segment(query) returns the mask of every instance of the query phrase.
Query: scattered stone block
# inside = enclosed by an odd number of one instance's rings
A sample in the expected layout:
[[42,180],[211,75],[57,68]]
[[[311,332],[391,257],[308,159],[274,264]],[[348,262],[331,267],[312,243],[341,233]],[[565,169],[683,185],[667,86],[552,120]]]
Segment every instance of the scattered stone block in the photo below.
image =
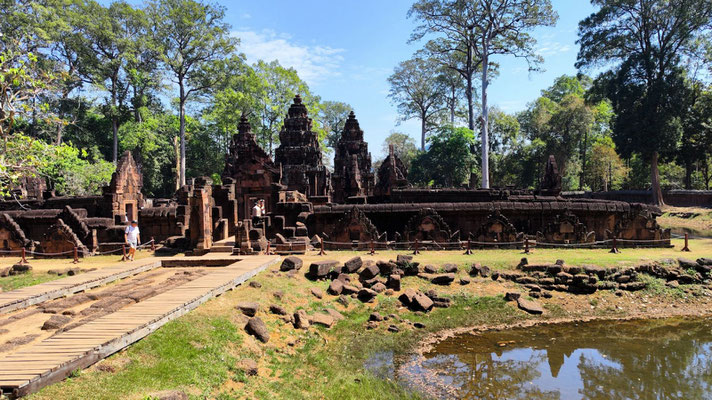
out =
[[11,268],[10,266],[8,273],[4,276],[18,275],[28,273],[32,270],[32,267],[28,264],[14,264]]
[[307,329],[310,325],[310,323],[307,315],[305,311],[303,310],[297,310],[293,315],[294,327],[297,329]]
[[252,359],[247,358],[249,359],[244,359],[239,362],[238,364],[238,368],[244,372],[246,376],[256,376],[258,373],[258,367],[257,362]]
[[531,314],[539,315],[544,313],[543,307],[538,303],[534,301],[526,299],[520,296],[517,300],[517,304],[519,308]]
[[303,265],[303,261],[299,258],[294,256],[290,256],[285,258],[280,267],[280,270],[283,271],[297,270],[301,269]]
[[363,281],[367,281],[375,278],[380,274],[380,270],[377,265],[369,265],[363,269],[359,275],[359,280],[363,282]]
[[384,318],[381,314],[377,312],[374,312],[369,315],[369,321],[374,321],[379,322],[384,320]]
[[362,266],[363,264],[362,258],[357,256],[350,259],[344,263],[344,268],[346,273],[354,273],[358,271]]
[[423,271],[426,273],[430,274],[434,274],[437,273],[437,267],[433,266],[435,265],[428,264],[423,267]]
[[330,315],[325,313],[316,313],[309,318],[310,324],[315,325],[320,325],[329,328],[333,326],[336,320]]
[[388,278],[387,282],[386,283],[386,287],[395,291],[400,291],[401,289],[401,279],[400,275],[395,274],[391,274]]
[[517,301],[521,296],[521,294],[516,292],[507,292],[505,295],[505,301]]
[[458,267],[456,264],[450,263],[448,263],[443,265],[443,271],[446,273],[454,273],[458,272]]
[[378,293],[382,293],[382,292],[386,291],[387,288],[386,287],[382,282],[378,282],[372,286],[371,287],[372,290]]
[[337,321],[342,320],[346,319],[345,318],[341,313],[336,310],[329,308],[324,311]]
[[321,261],[317,261],[311,264],[309,269],[308,278],[313,280],[322,279],[326,278],[333,268],[337,266],[339,262],[332,260],[325,260]]
[[62,315],[53,315],[42,325],[41,330],[57,330],[71,321],[71,317]]
[[310,291],[311,294],[315,297],[322,300],[324,293],[321,289],[317,288],[311,288]]
[[362,289],[358,291],[358,299],[363,302],[366,303],[372,302],[375,298],[377,296],[377,292],[371,289],[365,288]]
[[249,334],[256,337],[259,340],[264,343],[268,342],[270,338],[270,335],[266,325],[259,317],[250,318],[245,326],[245,331]]
[[432,300],[426,295],[421,293],[417,293],[410,304],[410,308],[414,311],[418,311],[429,312],[433,308],[434,304]]
[[259,309],[259,303],[255,302],[242,302],[237,304],[237,308],[245,315],[250,317],[254,317]]
[[439,285],[450,285],[455,279],[455,274],[451,273],[448,273],[444,274],[440,274],[435,276],[431,278],[431,283]]
[[260,282],[256,281],[250,281],[249,286],[253,288],[261,288],[262,286],[262,284]]
[[344,286],[344,284],[342,280],[336,279],[330,283],[329,287],[327,290],[328,293],[332,295],[338,295],[342,293]]

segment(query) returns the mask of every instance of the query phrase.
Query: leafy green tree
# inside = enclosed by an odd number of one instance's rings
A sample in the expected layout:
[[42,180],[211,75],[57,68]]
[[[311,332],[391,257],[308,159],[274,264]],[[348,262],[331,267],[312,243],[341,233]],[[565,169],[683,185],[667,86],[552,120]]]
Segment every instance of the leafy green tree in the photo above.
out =
[[438,78],[439,74],[439,65],[433,59],[422,59],[417,57],[402,62],[395,68],[394,72],[388,79],[390,86],[389,96],[397,106],[402,119],[407,120],[413,118],[419,119],[421,123],[421,150],[425,150],[426,136],[434,124],[434,120],[442,108],[444,91],[441,82]]
[[78,196],[94,195],[101,193],[101,188],[109,183],[115,165],[102,159],[100,154],[96,148],[91,154],[84,150],[65,144],[59,146],[48,144],[41,140],[28,137],[20,133],[16,133],[9,137],[6,143],[7,151],[1,158],[0,167],[0,179],[1,189],[5,195],[9,187],[21,177],[41,177],[47,180],[49,188],[54,189],[59,195]]
[[178,136],[179,122],[176,116],[166,113],[151,113],[147,108],[143,107],[138,111],[142,114],[138,121],[134,120],[128,121],[120,127],[120,147],[123,151],[130,150],[140,165],[143,178],[143,190],[146,195],[152,197],[172,197],[175,187],[171,181],[164,178],[174,174],[174,167],[176,159],[171,139]]
[[610,99],[616,114],[613,137],[619,150],[625,157],[637,152],[649,163],[653,202],[659,205],[664,204],[662,195],[658,168],[659,158],[673,153],[682,131],[680,117],[682,111],[680,99],[684,98],[684,81],[681,67],[683,58],[693,59],[703,55],[695,49],[709,27],[712,19],[712,3],[707,0],[638,0],[592,0],[592,4],[600,9],[579,23],[579,49],[577,68],[611,66],[610,70],[599,77],[597,86],[602,94]]
[[340,137],[349,114],[353,109],[353,107],[346,103],[337,101],[325,101],[321,103],[321,109],[319,119],[327,133],[326,145],[331,148],[334,149]]
[[414,183],[432,186],[454,187],[466,184],[470,176],[473,156],[470,149],[474,142],[474,134],[469,128],[445,126],[438,129],[437,133],[428,138],[428,150],[417,155],[412,163],[409,175],[409,180]]
[[390,146],[393,146],[395,155],[404,163],[406,169],[410,169],[411,164],[413,159],[417,156],[418,152],[415,141],[412,137],[406,134],[398,132],[393,132],[384,139],[382,149],[385,154],[389,154]]
[[245,62],[244,55],[234,55],[220,62],[225,72],[226,79],[218,84],[216,88],[212,91],[207,106],[203,111],[203,118],[208,125],[210,130],[214,131],[213,140],[217,142],[216,151],[226,155],[232,137],[237,131],[237,127],[243,114],[249,119],[255,132],[259,132],[262,121],[261,116],[263,99],[266,94],[266,82],[252,67]]
[[678,162],[685,167],[684,188],[693,189],[693,173],[695,165],[702,163],[706,166],[706,161],[712,154],[712,93],[699,82],[688,82],[689,88],[687,92],[689,96],[685,99],[687,106],[682,118],[682,136],[677,157]]
[[261,122],[258,134],[258,140],[262,146],[266,148],[269,154],[273,154],[278,144],[279,134],[283,119],[296,94],[300,94],[311,116],[317,116],[319,109],[319,100],[309,92],[308,85],[300,79],[296,71],[292,68],[282,67],[276,60],[269,63],[258,61],[254,68],[265,84],[263,95],[260,99],[260,109],[259,114]]
[[515,116],[506,113],[496,108],[491,108],[490,112],[489,127],[489,131],[491,135],[490,145],[492,182],[497,186],[516,185],[516,179],[512,174],[516,172],[512,167],[519,159],[518,151],[520,151],[525,139],[521,131],[519,122]]
[[[526,59],[531,70],[537,69],[542,60],[541,56],[536,53],[534,48],[536,41],[528,32],[539,26],[553,26],[559,17],[552,8],[550,0],[480,0],[476,1],[460,0],[420,0],[410,10],[423,24],[416,29],[415,38],[421,38],[427,34],[441,35],[447,38],[438,47],[443,53],[457,51],[460,55],[465,54],[467,65],[478,59],[481,66],[481,158],[482,188],[489,188],[488,86],[491,78],[490,69],[493,56],[510,55]],[[470,112],[470,129],[474,130],[473,112]],[[468,91],[472,86],[468,81]]]
[[191,97],[202,95],[225,78],[216,74],[215,62],[226,57],[234,51],[238,40],[230,36],[230,26],[223,21],[225,14],[224,7],[206,4],[193,0],[152,0],[148,7],[148,14],[153,23],[152,32],[158,47],[162,63],[170,74],[172,80],[178,87],[178,93],[180,152],[180,165],[177,182],[184,186],[186,182],[186,104]]
[[121,118],[120,114],[124,112],[128,93],[128,86],[126,70],[127,60],[133,56],[136,31],[141,29],[135,25],[145,20],[142,10],[135,9],[125,2],[121,1],[112,2],[108,7],[104,7],[97,2],[89,0],[77,11],[81,12],[81,18],[75,18],[79,25],[73,28],[78,29],[85,38],[81,43],[88,47],[80,52],[78,69],[80,74],[97,88],[108,93],[107,105],[104,112],[111,121],[113,138],[112,157],[115,164],[118,159],[118,132]]
[[591,165],[587,172],[586,181],[592,191],[603,191],[620,189],[627,175],[629,170],[616,152],[614,143],[610,137],[605,136],[597,138],[592,147],[591,156]]

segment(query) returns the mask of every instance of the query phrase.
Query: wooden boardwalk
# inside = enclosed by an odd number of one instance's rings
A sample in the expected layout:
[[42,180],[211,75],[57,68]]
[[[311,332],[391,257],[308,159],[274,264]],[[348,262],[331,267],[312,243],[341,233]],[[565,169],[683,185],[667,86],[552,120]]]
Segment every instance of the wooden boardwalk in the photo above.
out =
[[116,312],[94,320],[71,330],[61,333],[8,355],[0,359],[0,392],[16,397],[23,396],[65,378],[74,370],[84,368],[133,343],[154,331],[167,322],[184,314],[211,298],[237,286],[279,260],[278,256],[251,256],[235,259],[233,264],[223,267],[210,268],[208,274],[163,293],[123,308]]
[[129,262],[122,262],[115,265],[44,283],[22,288],[7,292],[0,292],[0,314],[6,313],[28,307],[35,304],[80,292],[162,266],[158,258],[151,257],[146,259]]

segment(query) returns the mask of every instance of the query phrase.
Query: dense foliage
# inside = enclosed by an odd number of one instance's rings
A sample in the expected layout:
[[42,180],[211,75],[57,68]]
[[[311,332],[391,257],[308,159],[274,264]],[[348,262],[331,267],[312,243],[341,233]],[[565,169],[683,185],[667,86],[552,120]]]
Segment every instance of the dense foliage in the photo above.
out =
[[[296,93],[304,98],[325,152],[329,153],[351,108],[347,103],[321,101],[293,69],[284,67],[275,61],[249,64],[239,52],[239,39],[232,35],[231,28],[224,20],[225,10],[221,7],[195,0],[156,0],[137,7],[121,0],[106,4],[91,0],[0,0],[0,137],[7,143],[0,148],[0,190],[5,192],[24,176],[43,176],[59,194],[95,194],[110,178],[113,162],[123,151],[130,150],[142,166],[146,196],[170,197],[186,178],[207,174],[219,180],[230,140],[243,113],[249,118],[259,143],[271,154],[279,144],[279,130],[288,107]],[[17,146],[36,148],[36,153],[17,153]],[[62,161],[46,164],[44,158],[50,153]]]

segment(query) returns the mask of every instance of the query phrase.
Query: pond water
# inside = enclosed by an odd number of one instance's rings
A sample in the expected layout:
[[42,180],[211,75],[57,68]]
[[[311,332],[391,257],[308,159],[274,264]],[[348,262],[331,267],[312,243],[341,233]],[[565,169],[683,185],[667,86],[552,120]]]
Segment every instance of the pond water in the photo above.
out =
[[712,399],[712,319],[668,319],[643,321],[571,323],[462,335],[447,339],[438,344],[423,358],[409,357],[403,360],[394,360],[392,355],[385,353],[378,354],[366,364],[368,369],[382,376],[396,379],[406,386],[425,394],[438,398],[493,399]]

